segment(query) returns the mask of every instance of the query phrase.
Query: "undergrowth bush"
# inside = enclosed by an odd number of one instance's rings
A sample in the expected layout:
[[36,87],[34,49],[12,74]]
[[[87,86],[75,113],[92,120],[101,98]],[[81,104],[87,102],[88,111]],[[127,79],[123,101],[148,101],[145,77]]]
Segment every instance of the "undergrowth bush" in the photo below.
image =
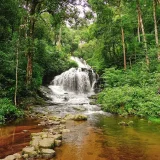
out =
[[117,70],[113,68],[111,68],[106,70],[103,76],[105,83],[105,89],[100,93],[99,94],[98,98],[98,102],[102,104],[102,108],[106,111],[123,115],[136,115],[148,117],[160,117],[160,95],[158,94],[159,80],[160,75],[158,72],[150,73],[146,71],[134,71],[130,70],[125,72],[122,70]]
[[1,99],[0,100],[0,124],[2,124],[6,122],[7,119],[7,121],[22,117],[23,116],[23,112],[12,104],[12,103],[9,99],[5,98]]

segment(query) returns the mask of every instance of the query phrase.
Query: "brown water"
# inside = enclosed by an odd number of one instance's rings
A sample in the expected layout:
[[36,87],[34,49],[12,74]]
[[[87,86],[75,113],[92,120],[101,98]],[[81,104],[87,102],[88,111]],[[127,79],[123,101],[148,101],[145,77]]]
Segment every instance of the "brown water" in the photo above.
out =
[[[54,160],[160,160],[160,125],[152,123],[150,123],[146,120],[142,120],[138,118],[124,118],[115,116],[92,115],[87,122],[82,122],[68,121],[66,125],[72,132],[63,134],[63,145],[55,150],[57,154]],[[37,123],[30,120],[16,126],[8,126],[0,128],[0,158],[19,151],[24,147],[29,144],[29,136],[31,132],[36,132],[42,130],[36,125]],[[122,120],[126,122],[131,120],[134,122],[132,126],[121,126],[117,124]],[[22,130],[27,130],[30,132],[25,132]]]
[[15,124],[11,124],[7,126],[1,126],[0,129],[0,158],[3,158],[8,155],[16,153],[21,151],[21,149],[28,145],[29,145],[30,139],[30,133],[34,132],[38,132],[42,130],[42,128],[37,126],[38,121],[32,120],[27,119],[16,125]]
[[[57,149],[57,156],[54,160],[160,160],[160,125],[149,123],[145,120],[141,120],[137,118],[129,118],[127,119],[115,116],[108,117],[101,116],[95,117],[97,120],[93,122],[93,120],[86,122],[76,123],[78,122],[70,122],[66,125],[71,129],[71,132],[64,135],[63,144],[61,148]],[[121,126],[117,123],[123,120],[127,122],[131,120],[135,123],[131,126]]]

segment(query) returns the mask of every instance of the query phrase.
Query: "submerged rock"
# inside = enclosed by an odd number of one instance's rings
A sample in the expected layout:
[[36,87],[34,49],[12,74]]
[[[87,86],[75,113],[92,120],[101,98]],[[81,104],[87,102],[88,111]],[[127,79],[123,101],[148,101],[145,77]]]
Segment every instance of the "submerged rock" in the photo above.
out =
[[133,121],[129,121],[128,123],[123,121],[122,121],[117,124],[124,126],[128,126],[133,124]]
[[129,121],[128,124],[128,125],[132,125],[134,122],[133,121]]
[[51,149],[42,149],[41,152],[43,158],[49,159],[54,157],[55,155],[55,151]]
[[126,122],[122,121],[117,124],[124,126],[128,126],[128,124]]

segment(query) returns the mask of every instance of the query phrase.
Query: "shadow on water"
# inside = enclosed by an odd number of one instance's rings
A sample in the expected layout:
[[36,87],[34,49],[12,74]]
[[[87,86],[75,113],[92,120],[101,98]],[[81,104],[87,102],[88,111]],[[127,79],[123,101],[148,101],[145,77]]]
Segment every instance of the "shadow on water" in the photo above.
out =
[[30,133],[34,132],[38,132],[42,130],[42,127],[37,126],[37,124],[38,122],[32,119],[26,119],[16,124],[9,124],[6,126],[0,126],[0,158],[4,158],[5,156],[13,154],[21,151],[21,149],[28,145],[29,145],[30,139]]

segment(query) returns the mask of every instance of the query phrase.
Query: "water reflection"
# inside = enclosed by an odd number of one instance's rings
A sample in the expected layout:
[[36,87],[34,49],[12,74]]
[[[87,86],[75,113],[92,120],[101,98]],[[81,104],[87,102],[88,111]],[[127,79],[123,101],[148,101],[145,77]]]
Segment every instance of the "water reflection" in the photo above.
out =
[[30,137],[30,133],[35,132],[41,131],[42,129],[41,127],[37,126],[37,122],[32,120],[27,119],[27,120],[22,121],[19,125],[11,124],[8,126],[1,126],[0,129],[0,158],[3,158],[8,155],[13,154],[17,152],[20,152],[22,148],[23,148],[28,145],[29,145]]
[[[78,124],[74,122],[70,122],[67,127],[71,129],[71,133],[67,133],[64,137],[64,143],[61,149],[57,149],[57,156],[54,160],[64,160],[62,159],[71,160],[160,160],[160,126],[156,124],[150,124],[145,120],[141,120],[137,118],[128,118],[128,119],[116,116],[111,116],[95,115],[95,119],[89,117],[89,121]],[[121,126],[117,124],[122,120],[127,122],[132,120],[134,122],[132,126]]]

